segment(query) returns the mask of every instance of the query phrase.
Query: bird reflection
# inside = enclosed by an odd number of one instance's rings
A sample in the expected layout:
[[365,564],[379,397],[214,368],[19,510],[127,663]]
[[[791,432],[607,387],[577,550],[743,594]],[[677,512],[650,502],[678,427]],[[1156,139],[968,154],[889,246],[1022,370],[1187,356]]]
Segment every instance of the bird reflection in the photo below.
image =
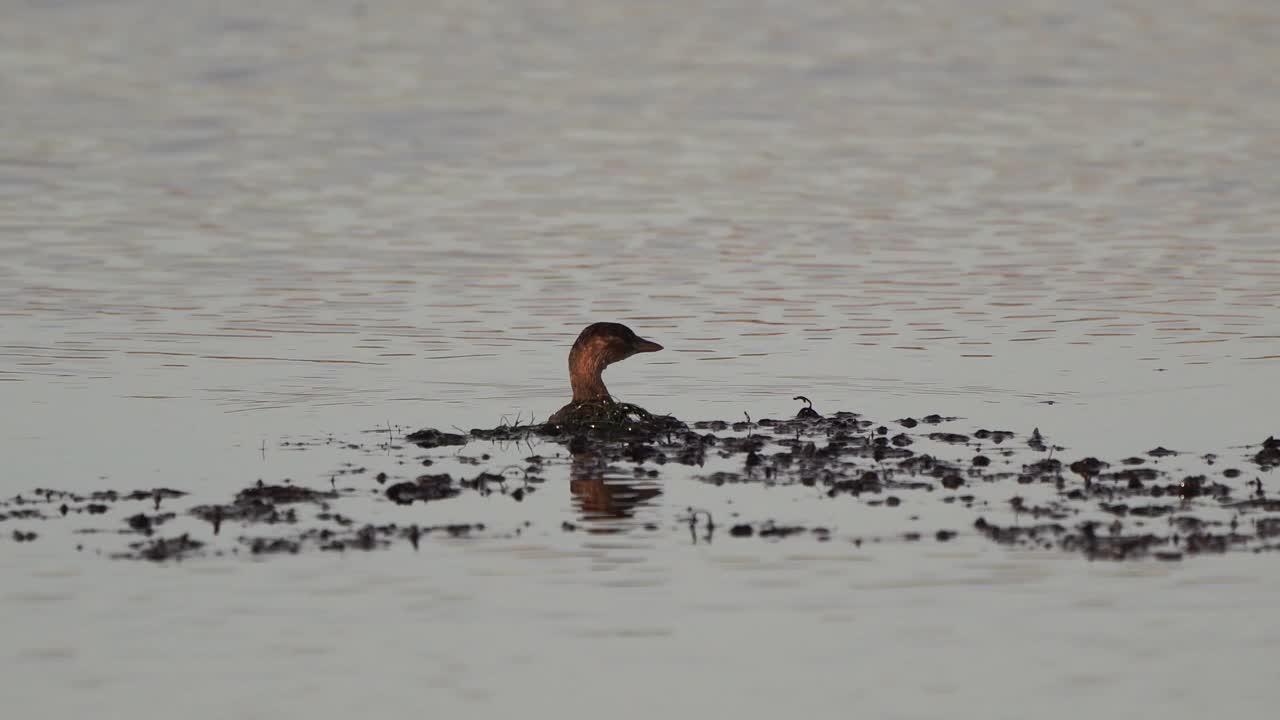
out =
[[570,489],[581,518],[589,532],[604,533],[620,533],[634,528],[639,523],[631,522],[616,522],[634,519],[638,509],[648,506],[654,498],[662,494],[661,489],[651,481],[637,481],[599,456],[587,451],[572,454],[570,473]]

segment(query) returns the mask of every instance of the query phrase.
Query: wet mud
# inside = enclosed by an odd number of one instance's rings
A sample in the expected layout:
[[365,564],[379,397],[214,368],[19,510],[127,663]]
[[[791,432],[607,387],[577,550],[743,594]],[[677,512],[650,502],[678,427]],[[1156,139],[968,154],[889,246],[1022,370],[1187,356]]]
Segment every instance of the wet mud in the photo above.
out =
[[[69,522],[73,548],[115,558],[166,561],[229,555],[263,557],[313,551],[363,551],[446,540],[517,537],[529,533],[673,532],[695,543],[799,540],[870,547],[886,543],[953,543],[969,538],[1017,549],[1070,553],[1095,561],[1173,561],[1195,556],[1280,550],[1280,495],[1269,494],[1280,459],[1280,442],[1274,436],[1210,455],[1159,447],[1108,460],[1053,442],[1037,427],[1028,432],[957,426],[965,421],[938,414],[881,423],[852,412],[820,413],[806,397],[794,418],[683,422],[629,405],[583,406],[554,424],[508,424],[466,432],[373,430],[380,442],[296,441],[281,442],[282,449],[303,450],[318,446],[357,456],[309,483],[255,481],[224,501],[204,497],[192,504],[185,492],[164,488],[77,494],[42,488],[0,501],[1,537],[20,543],[54,542],[50,533],[36,530],[40,523]],[[522,522],[498,524],[448,511],[460,497],[477,497],[519,504],[552,482],[567,482],[576,517],[567,521],[531,513]],[[825,522],[808,525],[730,509],[735,494],[751,486],[793,492],[832,505]],[[676,483],[698,483],[723,496],[724,506],[651,512]],[[899,532],[861,533],[860,512],[908,512]],[[931,508],[963,508],[966,521],[930,524]],[[404,522],[369,522],[384,505],[399,508]],[[122,548],[105,548],[89,543],[113,534],[127,536]],[[442,508],[449,522],[414,521],[428,511],[438,521]],[[641,510],[666,519],[634,522]]]

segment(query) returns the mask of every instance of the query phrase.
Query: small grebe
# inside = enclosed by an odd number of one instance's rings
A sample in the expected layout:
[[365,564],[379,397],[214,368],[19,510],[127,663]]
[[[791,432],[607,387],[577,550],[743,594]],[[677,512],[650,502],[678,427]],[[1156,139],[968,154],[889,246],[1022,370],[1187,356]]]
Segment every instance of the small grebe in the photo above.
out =
[[553,424],[566,419],[571,411],[582,403],[612,402],[612,398],[602,380],[602,374],[607,366],[639,353],[660,351],[664,347],[657,343],[641,338],[627,326],[618,323],[600,322],[589,325],[580,333],[571,350],[568,361],[570,381],[573,393],[572,402],[562,408],[549,418],[548,422]]

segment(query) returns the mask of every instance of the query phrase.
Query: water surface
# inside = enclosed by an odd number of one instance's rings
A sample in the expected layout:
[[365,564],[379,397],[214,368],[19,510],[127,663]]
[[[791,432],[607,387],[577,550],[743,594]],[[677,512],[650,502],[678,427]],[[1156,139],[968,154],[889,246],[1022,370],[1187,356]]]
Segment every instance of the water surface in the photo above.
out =
[[[351,450],[290,451],[281,443],[332,437],[376,446],[375,427],[488,427],[510,418],[543,418],[567,399],[564,352],[586,322],[623,321],[668,347],[608,371],[616,396],[690,420],[791,415],[796,394],[884,421],[935,412],[960,418],[956,428],[1040,429],[1073,456],[1122,457],[1160,446],[1242,460],[1242,446],[1274,434],[1280,340],[1278,20],[1266,2],[1008,3],[663,2],[223,3],[215,9],[131,0],[113,3],[7,3],[0,47],[0,445],[7,463],[0,493],[168,486],[218,501],[256,479],[323,485],[346,462],[398,472]],[[527,537],[439,541],[367,554],[204,558],[164,567],[107,560],[60,530],[20,545],[0,522],[5,673],[12,712],[70,718],[107,708],[146,716],[257,717],[350,711],[641,715],[861,711],[877,716],[1062,717],[1139,705],[1169,717],[1260,713],[1278,636],[1265,619],[1277,598],[1271,557],[1239,554],[1174,563],[1092,564],[1072,555],[1013,551],[981,542],[935,504],[919,522],[965,530],[954,545],[885,543],[871,549],[809,539],[699,543],[672,528],[690,504],[879,534],[908,519],[756,488],[714,488],[673,472],[610,533],[561,533],[587,511],[564,477],[518,505],[468,497],[419,511],[417,522],[533,523]]]

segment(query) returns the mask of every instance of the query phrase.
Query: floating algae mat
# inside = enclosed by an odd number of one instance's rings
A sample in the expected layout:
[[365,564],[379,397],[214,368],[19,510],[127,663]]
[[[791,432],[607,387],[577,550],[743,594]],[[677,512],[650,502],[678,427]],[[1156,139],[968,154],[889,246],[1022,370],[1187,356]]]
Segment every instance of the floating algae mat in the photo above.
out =
[[[1280,549],[1280,500],[1271,471],[1280,464],[1280,440],[1273,438],[1210,455],[1156,447],[1127,457],[1102,459],[1062,446],[1039,433],[962,427],[964,421],[935,415],[878,422],[847,411],[824,417],[808,406],[792,419],[683,422],[620,403],[584,403],[564,422],[455,432],[427,429],[406,434],[391,427],[368,431],[358,442],[332,438],[294,439],[281,443],[280,450],[324,450],[343,458],[332,472],[308,482],[257,480],[228,498],[197,497],[167,488],[103,490],[83,495],[42,488],[0,502],[0,529],[15,542],[67,542],[69,551],[95,552],[107,557],[160,561],[231,555],[265,556],[313,551],[364,551],[445,540],[475,542],[627,529],[592,522],[625,519],[670,497],[656,518],[635,530],[692,543],[807,542],[848,543],[872,555],[884,543],[998,543],[1017,553],[1025,549],[1076,554],[1092,560],[1169,560],[1239,551],[1258,552]],[[529,499],[567,481],[581,515],[571,522],[536,509]],[[782,511],[802,500],[822,509],[822,524],[781,520]],[[903,518],[897,527],[868,532],[873,512]],[[676,500],[694,493],[705,502],[695,508]],[[751,509],[735,500],[748,491],[758,497]]]

